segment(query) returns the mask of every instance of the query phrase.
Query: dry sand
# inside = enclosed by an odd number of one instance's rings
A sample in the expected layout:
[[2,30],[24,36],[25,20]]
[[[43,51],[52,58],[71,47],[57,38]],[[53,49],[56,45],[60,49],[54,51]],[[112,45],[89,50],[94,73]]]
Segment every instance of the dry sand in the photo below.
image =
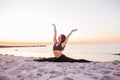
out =
[[63,62],[59,63],[55,62],[37,62],[33,61],[33,58],[24,57],[20,57],[4,55],[0,55],[0,80],[120,80],[120,61],[118,60],[113,61],[109,62],[98,62],[84,63],[80,63],[74,62],[76,63]]

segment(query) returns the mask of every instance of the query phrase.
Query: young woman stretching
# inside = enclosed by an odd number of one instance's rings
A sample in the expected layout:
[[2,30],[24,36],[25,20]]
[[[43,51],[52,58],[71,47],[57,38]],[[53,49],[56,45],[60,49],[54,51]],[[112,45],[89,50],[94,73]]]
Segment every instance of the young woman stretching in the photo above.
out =
[[61,52],[64,50],[64,49],[67,43],[70,36],[73,32],[77,31],[77,29],[73,29],[66,37],[64,34],[61,34],[58,38],[58,40],[56,39],[57,33],[55,24],[52,24],[54,28],[54,36],[53,41],[54,43],[53,48],[53,52],[55,57],[45,58],[40,59],[36,59],[33,61],[37,61],[41,62],[45,61],[54,62],[90,62],[90,61],[82,59],[73,59],[66,56]]

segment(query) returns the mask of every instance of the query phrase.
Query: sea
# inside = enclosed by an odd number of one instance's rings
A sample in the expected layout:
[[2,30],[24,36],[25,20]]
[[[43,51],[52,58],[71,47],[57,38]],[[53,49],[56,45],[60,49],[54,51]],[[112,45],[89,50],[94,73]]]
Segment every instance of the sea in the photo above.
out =
[[[120,54],[120,44],[68,44],[67,46],[66,44],[65,50],[64,48],[63,54],[69,57],[76,59],[84,59],[94,61],[100,61],[104,62],[107,61],[120,60],[120,55],[116,55],[116,54]],[[52,47],[53,49],[53,45],[48,45],[44,46],[39,46],[35,47],[37,46],[33,47],[34,46],[30,47],[14,47],[0,48],[0,54],[7,55],[21,56],[28,57],[36,57],[34,58],[44,57],[48,58],[49,57],[54,57]]]

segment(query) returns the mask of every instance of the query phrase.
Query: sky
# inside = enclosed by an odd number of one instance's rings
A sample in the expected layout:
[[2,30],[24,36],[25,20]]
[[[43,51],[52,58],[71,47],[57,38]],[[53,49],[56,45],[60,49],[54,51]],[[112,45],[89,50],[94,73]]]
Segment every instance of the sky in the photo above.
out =
[[71,36],[69,42],[78,43],[87,43],[106,42],[114,42],[112,43],[119,42],[120,44],[120,0],[0,0],[0,42],[47,42],[51,42],[53,39],[53,28],[52,24],[55,23],[57,28],[57,35],[58,37],[61,33],[67,35],[73,29],[78,29],[78,31],[74,32]]

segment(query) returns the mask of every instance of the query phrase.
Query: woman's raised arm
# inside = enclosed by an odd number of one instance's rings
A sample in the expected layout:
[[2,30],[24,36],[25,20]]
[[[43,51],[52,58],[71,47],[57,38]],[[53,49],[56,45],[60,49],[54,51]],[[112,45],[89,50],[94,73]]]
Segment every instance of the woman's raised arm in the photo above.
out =
[[57,33],[56,26],[55,24],[51,24],[54,26],[54,34],[53,41],[54,43],[57,42],[56,35],[57,37]]
[[71,30],[71,31],[67,36],[65,42],[61,45],[65,46],[67,43],[70,36],[73,32],[77,31],[77,29],[75,29]]

